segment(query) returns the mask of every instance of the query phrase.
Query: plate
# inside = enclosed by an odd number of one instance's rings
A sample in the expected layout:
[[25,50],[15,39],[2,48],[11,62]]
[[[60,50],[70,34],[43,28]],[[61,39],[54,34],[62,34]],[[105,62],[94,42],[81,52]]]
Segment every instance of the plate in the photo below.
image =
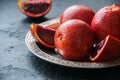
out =
[[[46,48],[39,44],[35,42],[35,40],[31,34],[30,31],[29,31],[26,36],[25,41],[26,44],[29,50],[35,55],[44,60],[55,64],[64,66],[68,67],[81,68],[106,68],[110,67],[119,66],[120,64],[120,58],[116,60],[109,62],[86,62],[72,61],[66,60],[61,58],[60,55],[59,55],[56,53],[55,53],[54,49],[50,49]],[[40,25],[47,26],[48,26],[59,21],[59,18],[51,20],[41,23],[40,24]]]

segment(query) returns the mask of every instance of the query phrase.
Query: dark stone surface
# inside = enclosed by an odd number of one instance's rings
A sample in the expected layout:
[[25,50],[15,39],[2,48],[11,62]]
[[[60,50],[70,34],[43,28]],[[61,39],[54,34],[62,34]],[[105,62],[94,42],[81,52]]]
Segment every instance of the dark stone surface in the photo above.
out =
[[47,20],[56,18],[60,16],[64,9],[73,4],[77,4],[79,3],[87,6],[91,8],[96,12],[98,10],[102,7],[107,5],[111,5],[114,3],[119,3],[120,5],[120,1],[118,0],[53,0],[53,4],[52,9],[45,17],[38,19],[30,19],[28,18],[19,11],[17,7],[17,0],[0,0],[0,80],[90,80],[88,79],[97,80],[120,80],[120,75],[119,77],[120,72],[120,68],[118,67],[102,69],[78,69],[65,67],[56,65],[45,61],[38,58],[31,53],[26,46],[24,40],[26,35],[29,30],[29,27],[30,23],[34,22],[35,23],[39,23]]

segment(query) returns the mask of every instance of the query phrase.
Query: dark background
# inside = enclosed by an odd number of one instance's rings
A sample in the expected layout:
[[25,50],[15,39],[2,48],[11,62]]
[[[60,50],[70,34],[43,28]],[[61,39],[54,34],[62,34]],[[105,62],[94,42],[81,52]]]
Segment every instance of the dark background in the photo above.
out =
[[120,68],[118,67],[109,68],[99,69],[81,69],[71,68],[65,67],[50,63],[40,59],[32,54],[28,49],[25,44],[25,37],[27,33],[29,30],[29,26],[32,22],[36,23],[40,23],[47,20],[52,19],[59,17],[64,10],[66,8],[71,5],[76,4],[81,4],[89,7],[93,9],[95,12],[104,6],[111,5],[114,3],[116,3],[120,4],[120,1],[118,0],[53,0],[52,8],[51,10],[45,17],[37,19],[31,19],[27,17],[20,12],[17,7],[17,0],[0,0],[0,80],[90,80],[120,80]]

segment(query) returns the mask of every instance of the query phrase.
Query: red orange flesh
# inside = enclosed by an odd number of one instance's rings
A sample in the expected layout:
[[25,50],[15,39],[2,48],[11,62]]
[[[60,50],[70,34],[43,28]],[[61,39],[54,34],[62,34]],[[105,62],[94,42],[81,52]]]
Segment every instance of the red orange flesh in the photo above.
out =
[[120,40],[112,36],[108,35],[104,40],[99,43],[100,45],[97,46],[100,48],[96,49],[96,52],[91,56],[91,60],[96,62],[100,62],[111,61],[118,58],[119,56],[120,58]]
[[32,35],[36,40],[36,41],[40,43],[44,46],[50,48],[55,48],[54,42],[54,38],[55,30],[54,29],[46,28],[43,27],[39,25],[35,24],[31,24],[30,26],[30,30]]
[[52,0],[18,0],[18,4],[17,2],[18,7],[21,12],[29,17],[36,18],[41,17],[47,14],[51,9],[52,4]]

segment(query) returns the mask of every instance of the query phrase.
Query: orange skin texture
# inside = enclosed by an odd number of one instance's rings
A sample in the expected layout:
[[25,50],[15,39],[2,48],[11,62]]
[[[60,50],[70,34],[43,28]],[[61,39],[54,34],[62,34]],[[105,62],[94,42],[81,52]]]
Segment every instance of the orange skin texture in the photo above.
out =
[[51,11],[52,4],[52,0],[31,0],[31,1],[31,2],[38,3],[42,2],[43,4],[43,2],[46,3],[50,4],[47,9],[47,10],[44,11],[44,12],[36,14],[30,13],[31,12],[26,12],[22,7],[23,3],[25,2],[26,3],[30,1],[30,0],[22,0],[18,0],[17,4],[18,8],[22,13],[31,18],[36,18],[45,16],[48,12],[49,14],[50,9]]
[[107,6],[99,10],[95,15],[92,21],[91,26],[92,31],[93,31],[96,38],[98,42],[99,42],[104,39],[107,35],[111,35],[118,38],[119,40],[120,38],[120,6],[116,4],[111,5],[113,6]]
[[106,38],[105,42],[103,46],[100,50],[95,53],[97,55],[93,57],[91,57],[92,62],[93,61],[96,62],[100,62],[111,61],[118,58],[119,56],[120,58],[120,40],[112,36],[108,35]]
[[93,17],[95,13],[93,12],[95,11],[93,11],[89,8],[85,6],[81,5],[75,5],[68,7],[62,14],[60,18],[60,22],[61,24],[66,21],[72,19],[78,19],[82,20],[86,22],[90,25]]
[[69,20],[60,25],[57,29],[54,37],[55,45],[57,50],[59,54],[63,56],[63,58],[71,60],[77,60],[81,59],[85,57],[89,54],[89,52],[92,47],[94,42],[94,38],[92,33],[89,27],[91,27],[86,23],[81,20],[73,19],[71,20]]
[[30,26],[30,31],[32,35],[38,43],[39,43],[48,48],[55,48],[54,42],[54,38],[55,30],[51,28],[45,28],[42,26],[35,24],[32,23]]

